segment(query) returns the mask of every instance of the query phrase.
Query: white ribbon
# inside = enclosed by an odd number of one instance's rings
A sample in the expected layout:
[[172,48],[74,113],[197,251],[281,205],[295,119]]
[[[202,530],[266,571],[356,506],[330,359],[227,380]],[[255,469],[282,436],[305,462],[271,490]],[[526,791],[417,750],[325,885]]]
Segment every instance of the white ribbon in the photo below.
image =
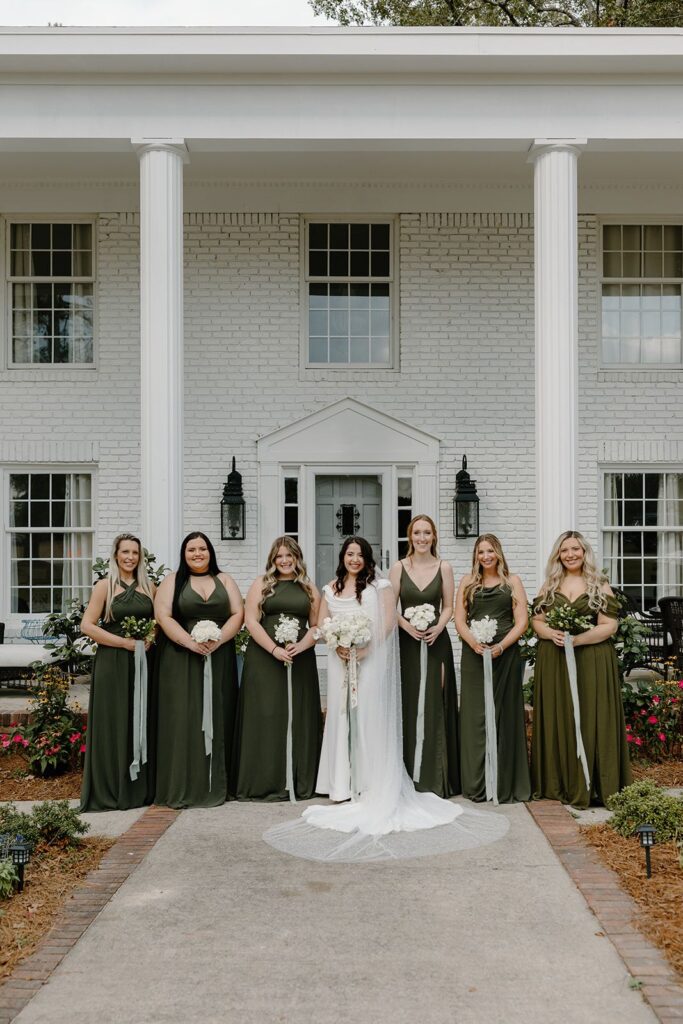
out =
[[350,655],[345,674],[347,681],[348,711],[348,729],[351,795],[356,798],[359,794],[357,757],[358,759],[357,723],[358,689],[357,662],[357,655],[356,648],[352,646],[350,650]]
[[421,772],[424,740],[424,723],[426,688],[427,667],[428,663],[428,646],[425,640],[420,640],[420,679],[418,697],[416,728],[416,738],[414,758],[413,781],[419,782]]
[[492,656],[491,650],[487,647],[483,653],[484,695],[485,721],[485,779],[487,800],[492,800],[496,806],[499,802],[497,794],[498,776],[496,713],[493,689]]
[[133,760],[129,767],[130,779],[135,782],[138,778],[141,764],[147,763],[147,709],[148,683],[147,664],[144,641],[136,639],[134,651],[134,683],[133,706]]
[[590,795],[590,776],[581,731],[580,708],[577,680],[577,673],[573,640],[572,636],[568,632],[564,632],[564,646],[571,698],[572,698],[576,739],[577,757],[581,764],[583,770],[586,786]]
[[204,655],[203,684],[203,702],[202,729],[204,736],[205,753],[209,758],[209,791],[211,790],[212,778],[213,721],[212,675],[212,655]]
[[293,713],[292,690],[292,663],[286,663],[288,707],[287,735],[286,737],[286,787],[289,793],[289,798],[291,802],[296,802],[296,798],[293,775],[293,754],[292,733]]

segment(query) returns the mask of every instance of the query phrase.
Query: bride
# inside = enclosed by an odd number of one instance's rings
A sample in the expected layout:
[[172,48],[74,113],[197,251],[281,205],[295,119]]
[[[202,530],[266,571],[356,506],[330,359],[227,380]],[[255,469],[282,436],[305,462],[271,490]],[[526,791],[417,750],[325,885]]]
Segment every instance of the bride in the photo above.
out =
[[333,805],[308,807],[299,820],[269,829],[263,837],[276,848],[295,855],[322,860],[359,860],[411,856],[472,847],[495,841],[507,831],[507,819],[497,814],[467,811],[460,805],[440,798],[432,793],[417,793],[403,765],[399,657],[395,597],[389,580],[378,578],[371,546],[363,537],[351,536],[342,545],[335,579],[324,587],[319,620],[361,611],[370,619],[370,644],[357,650],[358,669],[356,727],[351,745],[349,741],[350,706],[347,669],[351,649],[338,646],[328,657],[327,713],[316,792],[330,795]]

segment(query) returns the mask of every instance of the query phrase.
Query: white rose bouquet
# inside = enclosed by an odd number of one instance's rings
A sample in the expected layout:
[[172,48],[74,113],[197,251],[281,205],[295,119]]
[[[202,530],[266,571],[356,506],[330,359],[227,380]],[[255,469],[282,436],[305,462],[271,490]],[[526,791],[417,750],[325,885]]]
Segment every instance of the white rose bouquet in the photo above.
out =
[[299,632],[299,623],[297,619],[281,614],[274,633],[274,637],[278,644],[286,645],[290,643],[297,643]]
[[198,644],[205,643],[213,641],[217,641],[221,639],[221,631],[217,624],[211,620],[201,620],[195,624],[190,634],[191,638]]
[[406,608],[403,614],[405,619],[417,630],[421,632],[425,631],[436,619],[436,613],[434,608],[430,603],[425,603],[417,606]]
[[320,627],[320,633],[328,647],[334,650],[338,647],[351,648],[364,647],[371,641],[371,620],[363,611],[356,611],[348,614],[325,618]]

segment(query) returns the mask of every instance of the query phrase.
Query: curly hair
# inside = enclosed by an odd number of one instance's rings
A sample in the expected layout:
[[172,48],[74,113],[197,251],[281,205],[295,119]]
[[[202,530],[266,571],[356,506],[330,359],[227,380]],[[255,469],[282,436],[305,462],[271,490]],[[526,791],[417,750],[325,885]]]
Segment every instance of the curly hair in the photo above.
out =
[[567,539],[576,539],[583,550],[584,556],[581,573],[586,583],[589,607],[594,611],[602,611],[606,603],[606,595],[601,592],[601,587],[607,582],[607,578],[598,568],[594,553],[588,541],[578,531],[565,531],[556,540],[549,557],[546,568],[545,578],[534,606],[534,611],[539,613],[553,604],[557,593],[566,575],[566,571],[560,559],[560,549]]
[[376,579],[376,565],[371,545],[365,538],[358,536],[350,536],[345,539],[341,547],[334,586],[334,591],[339,595],[343,590],[346,577],[348,573],[344,563],[344,557],[350,545],[355,543],[359,546],[364,563],[363,567],[356,577],[356,598],[359,603],[364,589]]
[[471,580],[464,588],[464,600],[466,608],[470,609],[477,593],[484,589],[483,570],[478,558],[478,550],[481,543],[488,543],[493,549],[497,559],[496,568],[497,573],[513,595],[513,606],[516,602],[513,591],[508,564],[504,554],[500,540],[494,534],[486,533],[477,537],[474,545],[472,559]]
[[268,554],[265,571],[262,583],[262,592],[259,604],[259,613],[261,613],[265,600],[274,593],[278,577],[275,562],[279,549],[284,546],[292,556],[295,562],[294,573],[294,581],[299,582],[307,594],[312,605],[313,602],[313,590],[301,549],[297,542],[290,536],[283,535],[275,539]]

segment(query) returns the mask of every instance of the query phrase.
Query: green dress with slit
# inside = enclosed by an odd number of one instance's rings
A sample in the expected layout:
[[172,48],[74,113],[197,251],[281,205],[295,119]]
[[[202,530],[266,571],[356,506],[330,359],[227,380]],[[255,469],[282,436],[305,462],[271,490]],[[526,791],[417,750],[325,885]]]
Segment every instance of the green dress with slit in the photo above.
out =
[[[631,782],[631,775],[617,659],[612,639],[575,648],[581,729],[591,783],[587,789],[582,768],[577,757],[573,707],[570,692],[564,650],[549,640],[539,639],[534,675],[534,708],[531,759],[532,791],[534,798],[555,799],[582,809],[592,804],[604,804],[605,800]],[[554,600],[573,605],[575,611],[597,623],[597,613],[589,607],[587,593],[582,594],[573,602],[558,592]],[[609,596],[603,614],[616,619],[618,615],[617,599]]]
[[[158,652],[155,688],[158,705],[157,760],[155,803],[177,808],[218,806],[228,798],[228,777],[231,758],[238,690],[236,657],[234,640],[224,643],[211,655],[213,728],[212,758],[205,753],[205,741],[202,729],[203,701],[204,657],[177,645],[164,636]],[[192,587],[188,579],[179,596],[180,623],[189,634],[198,621],[211,620],[221,628],[231,615],[228,593],[220,579],[214,576],[215,587],[206,602]]]
[[[517,643],[507,646],[502,656],[492,659],[493,691],[496,725],[498,785],[497,795],[499,803],[522,802],[530,799],[530,782],[524,716],[524,704],[522,688],[523,664]],[[474,801],[486,801],[485,764],[485,718],[483,658],[463,642],[461,665],[461,700],[460,707],[462,787],[463,795]],[[514,622],[512,593],[508,585],[500,584],[477,592],[468,615],[468,622],[488,616],[496,620],[497,629],[493,644],[497,643],[513,628]]]
[[[137,779],[132,782],[129,769],[133,758],[133,727],[134,655],[131,650],[99,644],[95,655],[91,677],[84,766],[80,802],[80,811],[124,810],[150,803],[152,795],[149,782],[150,764],[141,765]],[[115,596],[112,603],[112,621],[99,623],[100,627],[112,635],[123,636],[121,621],[131,615],[139,619],[153,619],[153,603],[147,595],[136,590],[137,582],[133,581],[128,587],[122,584],[123,592]]]
[[[432,792],[445,799],[461,792],[459,757],[459,729],[456,679],[451,640],[445,628],[428,650],[424,719],[424,738],[420,776],[414,787],[420,792]],[[403,755],[406,768],[412,779],[414,766],[420,680],[420,642],[399,628],[403,730]],[[443,584],[440,566],[432,580],[421,590],[402,565],[399,596],[402,613],[408,608],[423,604],[433,605],[438,620],[442,609]]]
[[[239,698],[233,764],[233,792],[238,800],[276,801],[290,799],[286,784],[286,751],[288,716],[287,674],[285,665],[251,639],[246,651]],[[294,788],[297,799],[308,799],[314,795],[322,735],[322,718],[315,650],[311,648],[294,657],[292,668],[292,750]],[[299,639],[307,630],[310,611],[310,600],[303,586],[295,580],[278,580],[274,592],[264,601],[260,624],[276,644],[275,631],[282,615],[299,620]]]

